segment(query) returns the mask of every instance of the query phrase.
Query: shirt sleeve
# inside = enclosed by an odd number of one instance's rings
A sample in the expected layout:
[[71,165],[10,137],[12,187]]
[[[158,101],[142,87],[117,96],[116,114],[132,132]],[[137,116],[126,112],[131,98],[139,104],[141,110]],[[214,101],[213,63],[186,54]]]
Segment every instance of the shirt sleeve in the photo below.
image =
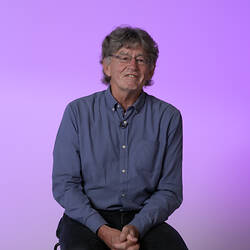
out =
[[70,104],[66,108],[58,131],[53,152],[53,166],[52,181],[53,195],[56,201],[65,209],[65,213],[70,217],[86,226],[95,233],[96,233],[100,226],[107,223],[103,218],[92,206],[88,198],[84,192],[83,185],[81,162],[79,150],[79,144],[77,120],[76,116]]
[[164,157],[162,172],[158,185],[154,193],[144,203],[143,207],[130,223],[136,227],[139,231],[141,237],[143,237],[147,231],[151,229],[152,227],[164,222],[174,211],[176,209],[181,205],[183,197],[182,192],[182,155],[183,141],[182,122],[182,118],[180,113],[177,109],[172,116],[169,126],[169,132],[167,136],[166,149]]

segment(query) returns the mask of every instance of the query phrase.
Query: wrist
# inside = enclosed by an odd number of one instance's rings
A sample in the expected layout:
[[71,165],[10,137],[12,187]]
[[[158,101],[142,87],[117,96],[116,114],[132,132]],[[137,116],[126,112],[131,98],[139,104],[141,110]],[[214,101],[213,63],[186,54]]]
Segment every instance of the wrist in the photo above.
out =
[[107,230],[109,227],[105,224],[103,225],[101,225],[98,229],[96,233],[99,238],[103,239],[105,235]]

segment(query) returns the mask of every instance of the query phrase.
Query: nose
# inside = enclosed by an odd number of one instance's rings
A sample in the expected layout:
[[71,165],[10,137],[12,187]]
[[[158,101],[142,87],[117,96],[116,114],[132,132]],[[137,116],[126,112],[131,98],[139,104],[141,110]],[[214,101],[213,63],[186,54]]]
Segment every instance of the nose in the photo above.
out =
[[136,58],[132,57],[128,65],[129,66],[134,67],[134,68],[138,66],[136,60]]

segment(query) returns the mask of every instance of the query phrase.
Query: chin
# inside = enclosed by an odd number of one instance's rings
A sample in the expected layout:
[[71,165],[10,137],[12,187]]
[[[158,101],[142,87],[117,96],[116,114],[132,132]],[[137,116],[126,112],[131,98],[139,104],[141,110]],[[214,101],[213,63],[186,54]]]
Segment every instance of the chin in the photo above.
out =
[[133,89],[138,89],[139,88],[139,84],[137,82],[133,81],[129,81],[125,83],[124,86],[128,86],[126,87]]
[[139,89],[138,85],[128,85],[130,84],[126,85],[125,89],[126,88],[128,90],[138,90]]

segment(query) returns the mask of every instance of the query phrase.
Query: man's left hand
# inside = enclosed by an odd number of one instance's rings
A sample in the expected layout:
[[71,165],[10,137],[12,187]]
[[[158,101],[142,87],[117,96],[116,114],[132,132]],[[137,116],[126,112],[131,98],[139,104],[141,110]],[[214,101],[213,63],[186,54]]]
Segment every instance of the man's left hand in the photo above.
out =
[[120,242],[122,243],[118,243],[114,244],[116,250],[139,250],[140,245],[139,244],[138,240],[139,236],[139,233],[136,227],[132,225],[128,225],[124,226],[120,235]]

